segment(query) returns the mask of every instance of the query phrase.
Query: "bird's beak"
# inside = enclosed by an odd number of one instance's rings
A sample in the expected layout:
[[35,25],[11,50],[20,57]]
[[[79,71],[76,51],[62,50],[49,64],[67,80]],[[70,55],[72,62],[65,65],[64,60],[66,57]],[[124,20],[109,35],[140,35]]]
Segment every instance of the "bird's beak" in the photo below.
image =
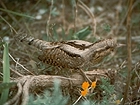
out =
[[119,44],[121,43],[117,44],[117,48],[126,46],[126,44]]

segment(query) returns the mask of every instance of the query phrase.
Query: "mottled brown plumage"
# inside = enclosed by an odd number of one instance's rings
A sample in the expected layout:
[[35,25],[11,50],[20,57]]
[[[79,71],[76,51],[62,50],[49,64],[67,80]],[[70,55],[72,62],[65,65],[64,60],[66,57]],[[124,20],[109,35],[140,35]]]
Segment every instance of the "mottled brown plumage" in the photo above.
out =
[[43,51],[43,53],[42,55],[38,57],[40,61],[44,62],[46,64],[53,65],[51,66],[56,66],[62,68],[67,68],[71,69],[80,70],[80,71],[85,78],[91,83],[92,83],[91,81],[86,75],[81,68],[82,68],[89,64],[95,64],[99,63],[102,59],[112,52],[117,46],[117,44],[116,40],[109,38],[110,39],[101,40],[95,43],[91,43],[86,41],[80,40],[73,40],[57,42],[48,42],[37,39],[35,39],[32,37],[27,37],[27,35],[21,36],[18,35],[17,39],[23,42],[25,42],[38,48]]
[[62,50],[59,48],[55,48],[53,49],[49,49],[44,51],[43,54],[44,55],[39,56],[39,60],[43,61],[44,63],[49,64],[55,66],[57,66],[63,68],[70,68],[74,69],[78,68],[83,64],[84,60],[83,58],[78,55],[74,54],[71,54]]
[[23,37],[18,37],[20,40],[36,47],[43,51],[43,55],[39,56],[39,60],[40,60],[46,64],[47,64],[60,67],[62,68],[66,68],[77,69],[81,68],[88,64],[94,64],[99,63],[102,59],[113,51],[117,46],[117,44],[115,40],[110,38],[108,39],[102,40],[95,43],[91,43],[86,41],[80,40],[73,40],[58,42],[48,42],[37,39],[35,39],[31,37],[26,37],[27,36]]

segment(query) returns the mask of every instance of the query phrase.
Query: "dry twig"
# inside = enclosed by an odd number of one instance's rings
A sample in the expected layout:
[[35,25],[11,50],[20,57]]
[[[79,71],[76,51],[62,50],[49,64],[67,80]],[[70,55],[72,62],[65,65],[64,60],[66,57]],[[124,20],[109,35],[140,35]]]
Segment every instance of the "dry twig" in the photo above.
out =
[[52,0],[51,1],[51,5],[49,15],[47,22],[46,31],[48,37],[50,35],[49,30],[50,21],[51,17],[51,12],[53,8],[54,1]]
[[127,25],[127,33],[128,33],[126,37],[127,41],[127,56],[128,62],[127,69],[128,67],[127,75],[127,79],[125,89],[123,100],[122,104],[124,105],[127,99],[127,97],[129,89],[131,78],[131,74],[132,64],[131,60],[132,62],[131,53],[131,20],[132,10],[133,0],[129,0],[129,2],[128,6],[129,4],[128,9],[127,22],[126,27]]
[[[54,79],[59,79],[61,82],[60,86],[65,87],[69,87],[70,85],[75,86],[79,86],[83,83],[84,79],[83,76],[78,73],[75,73],[70,76],[71,78],[64,77],[60,76],[48,75],[43,75],[35,76],[31,75],[20,77],[16,79],[11,81],[12,82],[16,82],[17,84],[18,90],[17,94],[13,97],[14,98],[5,103],[5,105],[15,104],[18,100],[22,100],[22,101],[21,105],[23,105],[27,104],[29,97],[29,89],[32,93],[33,92],[37,91],[41,89],[46,89],[48,87],[52,87],[54,84]],[[89,78],[93,81],[95,80],[95,77],[99,82],[101,77],[109,78],[112,77],[108,75],[112,75],[112,72],[111,72],[107,70],[101,70],[97,69],[97,70],[90,71],[86,71],[85,73],[88,77]],[[115,71],[113,74],[113,78],[116,74],[116,73]],[[112,69],[111,71],[113,71]],[[23,97],[20,97],[21,96]],[[21,98],[23,99],[20,99]]]
[[78,0],[78,6],[82,8],[90,17],[92,19],[93,31],[93,35],[96,36],[96,19],[94,15],[86,5],[80,0]]

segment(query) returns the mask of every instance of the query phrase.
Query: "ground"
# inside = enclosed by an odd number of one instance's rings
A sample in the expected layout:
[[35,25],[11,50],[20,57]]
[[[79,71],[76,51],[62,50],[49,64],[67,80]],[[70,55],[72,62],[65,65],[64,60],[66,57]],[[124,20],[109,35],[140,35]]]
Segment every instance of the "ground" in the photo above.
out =
[[[118,100],[122,99],[125,92],[125,87],[127,79],[128,62],[128,52],[127,47],[129,43],[127,43],[128,35],[129,33],[127,20],[129,12],[129,4],[128,0],[105,0],[80,0],[70,0],[67,1],[63,0],[48,0],[44,1],[38,0],[31,1],[25,0],[6,0],[4,1],[0,0],[0,15],[2,16],[0,19],[1,23],[0,24],[1,31],[0,32],[0,44],[4,38],[9,38],[9,52],[12,57],[14,57],[10,59],[10,67],[12,70],[10,76],[15,79],[21,77],[12,71],[16,71],[22,75],[27,76],[26,78],[33,78],[27,75],[33,75],[33,74],[37,76],[42,75],[59,75],[58,68],[50,67],[49,65],[45,65],[38,60],[38,57],[42,52],[36,48],[23,43],[19,41],[15,40],[16,33],[11,29],[10,25],[19,33],[23,32],[36,38],[47,41],[61,41],[73,39],[78,39],[85,40],[90,42],[94,42],[101,39],[112,38],[116,38],[117,42],[125,45],[116,49],[111,55],[106,57],[103,61],[94,67],[94,69],[104,69],[108,71],[111,70],[115,70],[115,76],[111,77],[111,81],[110,83],[115,89],[113,93],[111,93],[109,97],[111,97],[114,93]],[[131,36],[132,42],[131,47],[132,61],[131,77],[130,86],[127,99],[126,104],[136,104],[140,103],[140,40],[140,30],[139,32],[140,26],[140,1],[135,0],[132,6],[131,23],[130,21],[131,31]],[[4,48],[1,44],[0,49],[0,68],[1,76],[0,80],[2,81],[2,72],[3,68],[2,64],[3,58],[3,52]],[[79,97],[78,88],[80,85],[74,90],[64,89],[62,88],[63,91],[74,91],[71,93],[78,93],[70,96],[75,97],[71,100],[73,101]],[[96,89],[97,93],[93,99],[102,100],[103,96],[101,89]],[[66,76],[70,73],[65,71],[60,73],[61,75]],[[12,95],[9,99],[15,95],[14,91]],[[21,64],[22,66],[18,65],[17,62]],[[33,90],[32,93],[37,94]],[[69,92],[65,95],[70,94]],[[97,96],[100,94],[102,96]],[[25,68],[21,67],[24,66]],[[14,60],[15,58],[16,62]]]

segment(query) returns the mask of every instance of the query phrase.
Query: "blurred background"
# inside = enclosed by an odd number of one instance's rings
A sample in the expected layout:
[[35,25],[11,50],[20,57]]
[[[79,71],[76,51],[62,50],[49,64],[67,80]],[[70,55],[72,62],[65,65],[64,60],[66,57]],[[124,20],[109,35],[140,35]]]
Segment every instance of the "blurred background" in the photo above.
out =
[[[0,18],[0,42],[2,42],[3,38],[8,38],[9,42],[9,52],[16,61],[23,65],[32,72],[37,75],[45,73],[42,70],[46,67],[38,60],[38,56],[41,52],[41,51],[31,46],[26,46],[28,45],[22,43],[15,40],[16,33],[13,31],[11,31],[10,25],[19,33],[23,32],[36,38],[47,41],[60,41],[76,39],[90,41],[88,42],[93,42],[97,41],[101,39],[110,38],[115,38],[119,43],[126,44],[127,35],[128,29],[127,31],[126,21],[129,8],[128,7],[128,0],[80,0],[83,2],[78,2],[78,0],[0,0],[0,14],[7,22]],[[140,0],[135,0],[132,7],[133,10],[131,20],[131,24],[132,54],[132,71],[131,86],[130,84],[131,90],[129,93],[129,98],[133,103],[133,100],[140,100]],[[105,59],[97,68],[113,69],[117,70],[118,77],[115,77],[116,82],[112,85],[114,85],[116,89],[116,93],[119,93],[120,97],[123,95],[123,87],[126,85],[122,83],[124,83],[126,79],[127,63],[127,53],[126,46],[119,48],[110,56]],[[2,62],[3,48],[4,47],[0,46],[0,71],[2,71]],[[16,66],[17,71],[25,75],[29,73],[19,66]],[[10,63],[11,68],[15,69],[15,63],[11,58]],[[10,76],[17,77],[14,74]]]

